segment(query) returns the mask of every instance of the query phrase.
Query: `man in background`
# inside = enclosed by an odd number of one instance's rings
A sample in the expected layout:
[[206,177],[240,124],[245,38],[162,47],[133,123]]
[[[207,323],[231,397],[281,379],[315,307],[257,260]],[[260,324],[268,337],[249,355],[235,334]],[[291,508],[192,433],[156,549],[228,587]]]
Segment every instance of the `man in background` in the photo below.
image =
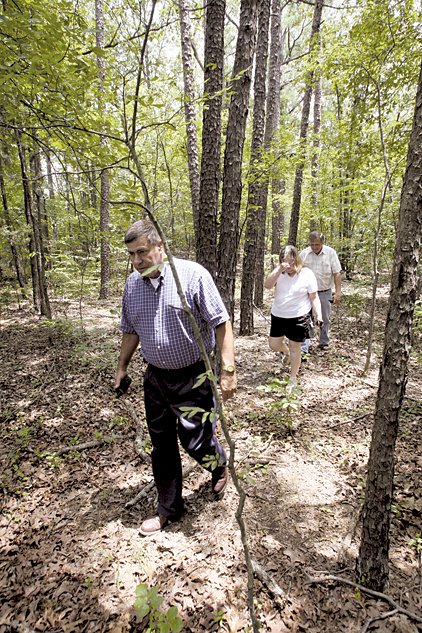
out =
[[[332,303],[337,304],[340,302],[341,294],[341,265],[336,251],[332,248],[324,244],[324,236],[318,231],[312,231],[309,235],[309,246],[299,253],[304,265],[304,266],[310,268],[314,273],[316,277],[318,286],[318,294],[320,299],[322,312],[322,319],[323,323],[320,329],[319,344],[319,349],[326,350],[330,344],[329,333],[330,327],[331,307]],[[310,339],[306,339],[301,348],[305,354],[309,353]]]

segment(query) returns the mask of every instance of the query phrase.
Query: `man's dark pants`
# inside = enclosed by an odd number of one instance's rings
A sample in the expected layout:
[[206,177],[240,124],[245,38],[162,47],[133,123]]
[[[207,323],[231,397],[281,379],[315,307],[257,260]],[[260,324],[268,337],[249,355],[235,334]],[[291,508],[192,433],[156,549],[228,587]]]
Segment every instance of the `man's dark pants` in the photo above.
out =
[[[144,394],[147,423],[153,447],[152,456],[153,473],[158,493],[158,515],[177,519],[183,511],[182,488],[182,468],[177,437],[188,454],[204,467],[203,460],[205,456],[215,456],[218,460],[219,465],[224,465],[227,460],[225,452],[215,436],[215,423],[210,421],[209,415],[203,423],[203,412],[199,412],[189,417],[187,412],[181,412],[179,407],[198,407],[209,412],[214,412],[215,404],[209,379],[194,388],[198,375],[205,373],[205,365],[200,362],[186,368],[175,370],[165,370],[148,365],[144,379]],[[207,470],[211,470],[211,465],[206,465]]]

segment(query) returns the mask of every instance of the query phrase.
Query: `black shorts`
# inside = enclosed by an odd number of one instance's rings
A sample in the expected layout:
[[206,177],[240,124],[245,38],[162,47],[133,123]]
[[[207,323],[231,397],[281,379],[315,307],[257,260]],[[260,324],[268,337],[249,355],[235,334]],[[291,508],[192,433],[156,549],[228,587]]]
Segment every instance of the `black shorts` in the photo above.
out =
[[278,338],[279,337],[285,336],[290,340],[297,342],[303,342],[305,339],[310,338],[310,331],[312,326],[311,311],[309,313],[299,317],[291,318],[283,318],[275,316],[271,313],[271,322],[270,337]]

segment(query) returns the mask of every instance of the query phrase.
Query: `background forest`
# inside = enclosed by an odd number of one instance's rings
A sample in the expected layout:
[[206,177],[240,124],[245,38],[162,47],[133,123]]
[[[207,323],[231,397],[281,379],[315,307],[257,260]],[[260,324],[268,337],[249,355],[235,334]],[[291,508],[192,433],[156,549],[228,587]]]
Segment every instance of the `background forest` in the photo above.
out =
[[[3,2],[1,18],[2,40],[1,146],[0,183],[2,192],[0,269],[3,281],[2,301],[9,302],[12,284],[15,295],[28,294],[33,280],[35,305],[48,314],[48,294],[108,296],[110,291],[120,292],[127,261],[121,237],[129,223],[141,214],[146,194],[175,254],[199,259],[217,275],[225,300],[232,301],[234,275],[243,271],[250,287],[250,257],[258,259],[255,302],[262,304],[260,263],[265,253],[276,253],[287,239],[304,246],[310,226],[323,230],[327,242],[339,251],[346,274],[372,272],[374,244],[377,240],[380,268],[390,269],[400,194],[413,111],[419,65],[417,51],[420,44],[417,7],[412,0],[316,4],[274,1],[265,3],[258,17],[255,2],[222,2],[214,2],[206,23],[201,3],[173,2],[25,2]],[[255,42],[243,36],[252,30],[259,16],[255,71],[251,70]],[[289,228],[291,214],[297,225]],[[220,87],[214,74],[221,74]]]
[[[0,11],[0,291],[2,424],[0,547],[0,633],[43,631],[188,632],[307,631],[311,633],[416,633],[422,629],[421,446],[421,308],[417,275],[421,235],[422,95],[420,8],[416,0],[113,0],[2,0]],[[111,388],[120,340],[118,328],[121,291],[130,268],[122,237],[131,222],[148,214],[157,221],[172,254],[197,260],[211,271],[234,321],[239,394],[220,414],[220,425],[228,427],[237,450],[233,478],[222,504],[211,502],[206,476],[185,463],[186,518],[153,538],[139,541],[139,519],[152,513],[155,501],[143,415],[141,358],[131,363],[132,388],[119,400]],[[305,247],[310,229],[319,229],[338,253],[343,267],[342,302],[334,307],[330,353],[312,353],[302,366],[299,389],[287,395],[285,370],[267,348],[270,302],[262,283],[286,242]],[[244,487],[244,512],[253,564],[246,556],[234,515],[239,498],[236,480]]]

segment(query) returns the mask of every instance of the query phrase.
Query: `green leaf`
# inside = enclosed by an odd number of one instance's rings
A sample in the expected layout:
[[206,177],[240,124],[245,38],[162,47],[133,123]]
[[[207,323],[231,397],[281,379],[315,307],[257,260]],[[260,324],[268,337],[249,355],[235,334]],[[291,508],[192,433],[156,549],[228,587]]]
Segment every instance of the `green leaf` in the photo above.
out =
[[180,412],[186,414],[186,418],[191,418],[198,413],[202,413],[206,411],[202,408],[198,407],[180,406],[182,407],[179,407]]
[[155,586],[150,589],[149,594],[149,599],[151,610],[158,610],[161,605],[163,601],[163,596],[161,596],[158,592],[158,588]]
[[103,49],[99,47],[96,46],[91,49],[93,53],[94,53],[98,56],[103,58],[107,57],[107,52]]
[[158,265],[154,265],[148,268],[140,274],[144,277],[157,270],[161,272],[163,269],[164,265],[162,264]]
[[140,619],[142,619],[150,612],[149,599],[149,592],[148,588],[145,584],[141,584],[136,586],[135,593],[137,597],[134,603],[134,608],[135,612]]

